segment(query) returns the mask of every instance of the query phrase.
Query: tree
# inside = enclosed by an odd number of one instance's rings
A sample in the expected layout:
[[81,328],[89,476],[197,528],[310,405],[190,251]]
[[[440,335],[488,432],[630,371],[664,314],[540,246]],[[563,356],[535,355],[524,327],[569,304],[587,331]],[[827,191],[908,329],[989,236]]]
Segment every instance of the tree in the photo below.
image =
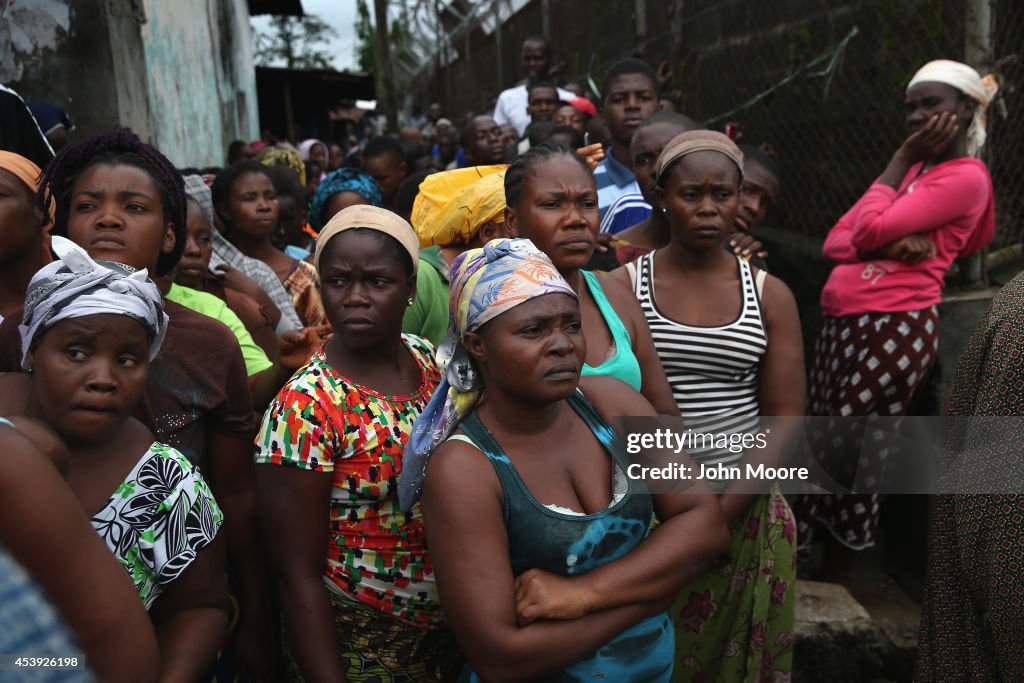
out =
[[271,26],[268,32],[253,31],[255,36],[254,55],[257,66],[279,66],[283,64],[286,68],[309,69],[327,69],[332,67],[328,45],[331,38],[335,37],[335,33],[328,23],[315,16],[308,14],[300,18],[289,16],[275,16],[271,18]]
[[371,74],[377,74],[376,44],[377,40],[374,26],[366,0],[357,0],[357,20],[355,25],[357,37],[356,58],[359,69],[364,73]]
[[[357,19],[355,24],[357,40],[355,51],[356,61],[361,72],[375,75],[378,80],[376,84],[379,91],[381,86],[379,79],[382,72],[377,63],[377,35],[374,22],[366,0],[357,0]],[[418,59],[412,48],[412,36],[410,28],[397,19],[392,19],[390,27],[388,41],[392,62],[398,66],[405,64],[414,65]],[[409,86],[408,78],[403,78],[403,73],[395,73],[397,89],[402,91]]]
[[393,64],[391,60],[390,43],[390,38],[388,34],[387,7],[387,0],[375,0],[375,15],[377,34],[377,64],[382,67],[379,78],[383,86],[382,92],[388,124],[392,131],[397,131],[398,125],[397,93],[395,87]]

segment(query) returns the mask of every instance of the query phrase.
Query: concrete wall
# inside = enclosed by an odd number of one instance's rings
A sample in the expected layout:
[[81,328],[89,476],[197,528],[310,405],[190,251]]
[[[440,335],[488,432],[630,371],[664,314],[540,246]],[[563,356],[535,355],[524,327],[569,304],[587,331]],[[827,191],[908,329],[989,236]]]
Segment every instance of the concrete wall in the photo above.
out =
[[[101,4],[93,8],[96,14],[105,17],[107,24],[107,48],[110,52],[113,69],[105,74],[97,74],[98,78],[113,85],[116,95],[116,114],[100,123],[99,130],[105,130],[117,123],[131,128],[144,140],[152,144],[157,144],[151,101],[147,89],[148,72],[140,28],[147,19],[139,0],[107,0],[105,6]],[[92,99],[83,103],[80,99],[78,105],[92,106]],[[102,44],[102,37],[98,35],[92,39]],[[77,109],[69,110],[74,117]],[[96,131],[81,131],[82,134]]]
[[[243,0],[219,3],[222,13],[221,24],[225,38],[220,44],[221,56],[218,62],[224,73],[221,83],[221,98],[225,121],[236,120],[237,132],[231,139],[255,140],[259,138],[259,119],[253,48],[247,3]],[[233,89],[226,87],[233,83]],[[227,75],[230,70],[231,78]]]
[[159,0],[144,0],[148,22],[141,28],[148,76],[148,90],[157,145],[179,166],[222,165],[228,142],[237,138],[254,139],[258,132],[255,110],[255,84],[246,5],[244,0],[213,2],[209,0],[176,0],[172,3]]
[[[95,2],[77,2],[73,4],[65,0],[19,0],[0,21],[0,80],[17,90],[28,101],[52,102],[70,112],[79,129],[78,135],[87,135],[109,127],[118,120],[118,99],[111,42],[107,37],[110,14],[97,11]],[[122,50],[131,49],[128,44],[121,42]]]
[[19,91],[26,100],[50,102],[67,110],[79,127],[72,139],[80,139],[118,123],[132,127],[143,139],[155,144],[178,166],[222,165],[227,144],[235,138],[256,139],[258,131],[255,77],[246,0],[19,0],[0,21],[0,81]]
[[0,81],[11,82],[21,79],[26,69],[38,68],[42,55],[57,48],[67,37],[70,31],[70,19],[71,11],[67,0],[38,0],[34,2],[19,2],[8,8],[6,19],[0,22]]

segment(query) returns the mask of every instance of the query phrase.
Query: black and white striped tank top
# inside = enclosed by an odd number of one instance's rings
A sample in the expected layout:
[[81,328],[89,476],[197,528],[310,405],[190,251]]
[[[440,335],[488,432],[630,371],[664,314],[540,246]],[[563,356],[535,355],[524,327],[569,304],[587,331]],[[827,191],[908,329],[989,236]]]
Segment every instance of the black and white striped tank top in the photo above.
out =
[[[767,349],[768,342],[756,283],[749,264],[738,258],[742,291],[742,309],[737,319],[725,326],[707,327],[688,325],[667,318],[658,308],[653,289],[655,251],[638,258],[634,290],[646,317],[658,353],[678,407],[689,429],[695,433],[734,434],[756,432],[759,412],[759,365]],[[687,449],[692,458],[702,463],[730,465],[739,461],[743,454],[740,448],[722,448],[720,439],[715,446],[701,438]]]

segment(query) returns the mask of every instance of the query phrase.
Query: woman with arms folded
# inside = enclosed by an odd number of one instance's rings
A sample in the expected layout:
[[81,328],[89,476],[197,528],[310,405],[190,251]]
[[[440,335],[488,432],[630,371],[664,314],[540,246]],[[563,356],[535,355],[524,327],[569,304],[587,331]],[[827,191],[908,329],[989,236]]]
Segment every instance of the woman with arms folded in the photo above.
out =
[[[807,414],[822,416],[903,416],[909,411],[936,360],[939,340],[938,306],[946,274],[955,259],[978,251],[994,238],[995,221],[992,182],[985,164],[978,158],[985,141],[984,110],[997,89],[993,78],[981,79],[975,69],[957,62],[938,60],[924,65],[910,81],[905,94],[906,123],[910,133],[881,175],[829,233],[823,253],[836,264],[822,293],[823,325],[814,352]],[[869,494],[810,497],[798,504],[801,543],[808,542],[816,523],[828,529],[824,578],[841,581],[847,575],[856,551],[875,545],[878,529],[879,495]],[[841,478],[852,483],[855,468],[871,468],[858,476],[867,483],[882,478],[885,455],[872,448],[872,460],[858,463],[859,443],[837,424],[810,436],[813,443],[823,443]]]
[[[587,349],[581,328],[579,298],[548,258],[529,241],[499,239],[461,255],[453,264],[450,302],[452,326],[440,357],[451,355],[445,378],[417,423],[407,449],[401,492],[402,507],[409,507],[422,493],[425,524],[445,613],[469,661],[474,681],[554,681],[558,680],[667,681],[671,675],[674,644],[671,623],[666,611],[677,591],[725,548],[728,534],[716,501],[702,484],[683,494],[650,495],[640,481],[628,479],[623,441],[604,416],[655,416],[655,410],[638,392],[607,376],[579,380]],[[656,513],[661,524],[649,531]]]

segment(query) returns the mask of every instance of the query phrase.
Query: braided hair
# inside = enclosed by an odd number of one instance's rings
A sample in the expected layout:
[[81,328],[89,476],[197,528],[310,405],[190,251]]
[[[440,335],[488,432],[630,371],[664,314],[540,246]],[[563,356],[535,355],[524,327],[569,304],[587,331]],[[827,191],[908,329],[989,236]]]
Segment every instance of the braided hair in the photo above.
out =
[[558,157],[567,157],[577,161],[590,175],[590,167],[584,158],[566,146],[549,143],[543,143],[530,149],[515,159],[506,171],[504,182],[506,205],[518,208],[521,197],[522,188],[527,172],[534,166]]
[[42,176],[36,202],[39,207],[45,207],[52,199],[56,207],[52,233],[66,237],[72,192],[82,174],[91,167],[102,164],[133,166],[146,172],[158,190],[162,207],[164,223],[173,223],[175,239],[173,251],[159,254],[155,276],[165,275],[176,265],[184,250],[186,239],[187,205],[182,176],[165,156],[154,147],[142,142],[130,128],[116,126],[109,131],[95,135],[81,142],[67,146],[49,163]]

